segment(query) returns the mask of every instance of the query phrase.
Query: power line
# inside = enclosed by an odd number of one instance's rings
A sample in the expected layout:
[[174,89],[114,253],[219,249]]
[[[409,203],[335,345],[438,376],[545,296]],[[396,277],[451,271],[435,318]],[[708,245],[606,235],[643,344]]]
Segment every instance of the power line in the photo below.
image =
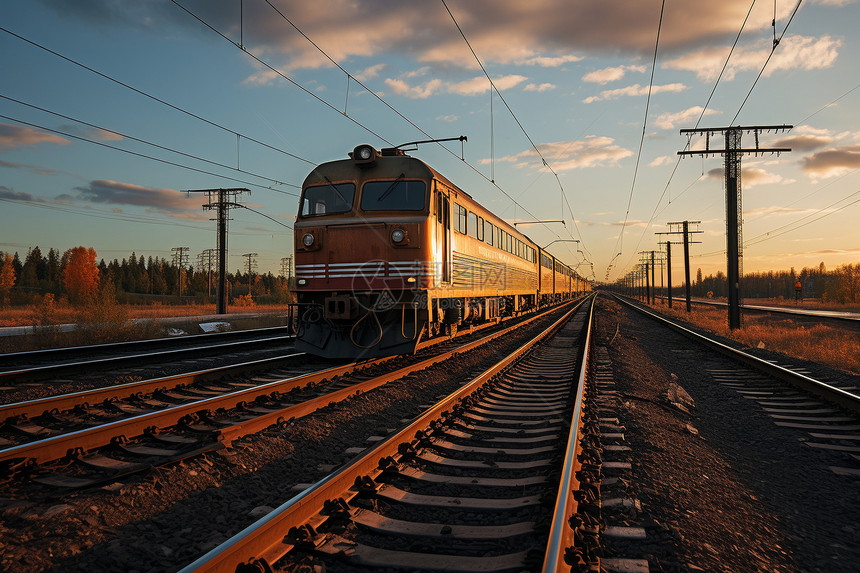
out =
[[[859,199],[828,212],[810,221],[804,223],[793,228],[786,228],[793,225],[797,225],[800,221],[816,215],[840,203],[860,194],[860,189],[845,197],[826,206],[791,223],[786,224],[754,237],[748,240],[744,245],[752,245],[757,244],[796,230],[832,214],[840,211],[860,201]],[[779,233],[773,234],[781,229],[786,229]]]
[[[567,199],[566,194],[559,177],[527,132],[519,119],[496,86],[487,71],[447,4],[445,0],[441,0],[443,5],[448,13],[467,46],[490,84],[491,88],[498,96],[535,151],[542,160],[542,164],[552,172],[555,177],[570,212],[573,223],[578,235],[583,239],[571,207]],[[530,214],[534,219],[538,218]]]
[[[746,16],[743,21],[726,59],[695,125],[697,129],[707,110],[711,100],[721,80],[736,47],[755,4],[757,0],[753,0]],[[673,180],[681,161],[681,156],[678,156],[672,171],[650,217],[641,234],[634,251],[637,251],[653,220],[658,215],[657,211]],[[701,179],[700,177],[678,195],[678,197],[691,188],[693,184]],[[667,204],[661,212],[669,205]],[[685,149],[689,146],[689,141]]]
[[290,157],[312,165],[317,165],[312,161],[301,157],[236,131],[203,117],[132,86],[75,60],[28,39],[0,26],[0,30],[18,39],[64,60],[136,93],[205,123],[234,135]]
[[[647,120],[650,104],[659,45],[659,41],[660,37],[665,6],[665,0],[661,4],[661,10],[658,25],[648,91],[642,131],[634,171],[625,217],[618,239],[616,242],[618,254],[623,253],[623,237],[628,219],[634,191],[647,126]],[[619,255],[615,255],[610,263]]]
[[[0,114],[0,118],[4,119],[67,137],[90,143],[139,157],[192,171],[241,183],[248,185],[265,189],[274,190],[270,187],[263,186],[255,183],[189,166],[137,152],[132,151],[80,136],[10,117]],[[297,195],[283,191],[279,191],[285,194],[296,196]]]
[[[292,84],[324,105],[386,143],[393,146],[393,143],[357,120],[344,111],[342,111],[281,72],[231,39],[175,0],[171,0],[174,4],[215,33],[242,51],[261,65]],[[350,78],[367,90],[411,125],[429,138],[435,139],[429,134],[399,112],[374,92],[358,80],[338,64],[306,35],[299,30],[305,38],[309,40],[313,45]],[[494,181],[489,178],[474,166],[461,158],[445,146],[440,144],[443,149],[456,157],[474,172],[488,182],[500,192],[534,219],[538,218],[518,202],[506,191]],[[286,19],[294,28],[298,29],[292,22]]]
[[76,215],[138,223],[156,224],[174,227],[179,226],[201,230],[208,230],[208,227],[204,227],[172,221],[169,222],[153,218],[150,218],[139,215],[120,215],[91,208],[87,208],[81,211],[65,206],[55,205],[33,201],[0,198],[0,201],[32,207],[41,208]]
[[[730,125],[736,121],[743,108],[744,107],[771,59],[777,47],[781,41],[798,10],[803,0],[798,0],[798,1],[785,27],[779,37],[779,38],[774,37],[772,48],[765,62],[753,83],[750,89],[733,119],[731,120]],[[775,18],[774,20],[774,33],[775,31]]]
[[[120,132],[116,131],[56,112],[0,94],[0,98],[34,109],[108,133],[112,134],[166,151],[216,166],[264,179],[279,185],[283,185],[299,189],[302,188],[298,185],[292,184],[221,163],[198,156],[177,150]],[[296,197],[299,195],[268,187],[263,187],[274,191]]]
[[374,136],[391,145],[395,145],[394,144],[368,127],[346,113],[342,112],[330,103],[297,82],[285,74],[246,49],[241,45],[237,43],[218,30],[193,12],[175,0],[170,1],[199,22],[246,54],[255,61],[277,75],[290,83],[321,103],[345,117],[355,124]]

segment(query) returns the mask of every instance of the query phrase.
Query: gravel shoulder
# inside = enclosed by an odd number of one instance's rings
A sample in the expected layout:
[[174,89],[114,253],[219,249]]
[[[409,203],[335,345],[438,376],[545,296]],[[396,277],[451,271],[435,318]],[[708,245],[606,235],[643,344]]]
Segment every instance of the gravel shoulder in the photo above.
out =
[[[860,514],[860,481],[834,474],[827,465],[838,465],[839,454],[814,450],[804,445],[805,432],[777,427],[755,402],[714,381],[707,371],[733,365],[722,358],[713,358],[674,333],[604,297],[598,303],[598,344],[607,346],[627,421],[626,439],[634,449],[632,473],[629,477],[628,494],[641,500],[643,513],[639,517],[649,533],[648,557],[652,571],[803,571],[842,572],[857,571],[860,554],[858,518]],[[671,383],[679,384],[696,402],[689,414],[671,405],[666,396]]]

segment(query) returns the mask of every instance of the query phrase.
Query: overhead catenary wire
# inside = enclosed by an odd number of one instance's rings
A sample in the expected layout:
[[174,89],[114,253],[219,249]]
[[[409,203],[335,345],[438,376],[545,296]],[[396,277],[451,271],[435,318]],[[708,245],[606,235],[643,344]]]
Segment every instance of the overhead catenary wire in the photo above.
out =
[[651,69],[649,85],[646,103],[641,136],[627,206],[623,223],[617,240],[615,250],[619,253],[610,261],[610,265],[623,251],[623,238],[629,216],[630,207],[632,203],[637,175],[646,133],[648,116],[656,66],[657,57],[659,48],[659,43],[665,7],[665,0],[661,1],[661,9],[659,18]]
[[[555,177],[561,191],[570,210],[573,223],[581,240],[583,239],[574,215],[567,200],[565,190],[561,183],[559,176],[534,142],[525,129],[523,125],[493,81],[479,57],[475,51],[455,17],[448,6],[445,0],[441,0],[442,3],[452,20],[454,24],[488,81],[491,87],[491,92],[494,91],[502,102],[514,120],[541,160],[543,165],[549,169]],[[583,248],[588,252],[583,241]],[[537,217],[531,216],[537,221]]]
[[64,55],[0,26],[0,30],[18,39],[103,78],[181,113],[236,136],[252,142],[271,150],[312,165],[317,163],[266,143],[201,116],[144,91]]
[[[126,139],[154,147],[161,150],[177,154],[188,158],[193,159],[219,167],[235,171],[269,181],[278,185],[284,185],[298,189],[302,186],[285,182],[252,172],[177,150],[120,132],[113,130],[69,116],[4,95],[0,92],[0,98],[46,113],[107,133],[116,135]],[[298,198],[298,194],[276,189],[271,187],[259,186],[280,193],[293,196]],[[122,148],[112,147],[116,149]]]
[[[768,65],[771,59],[798,10],[803,0],[798,0],[782,32],[778,38],[774,38],[771,50],[767,58],[735,115],[730,124],[734,124],[743,109],[761,77]],[[775,18],[774,20],[774,31],[775,29]]]
[[[706,112],[719,84],[722,79],[747,23],[757,0],[752,0],[751,4],[719,73],[703,108],[695,124],[695,128],[698,128]],[[657,215],[665,210],[671,202],[658,212],[657,210],[662,202],[673,180],[681,161],[682,157],[679,155],[661,194],[656,203],[653,211],[638,240],[633,252],[638,252],[639,248],[644,237]],[[675,198],[676,200],[693,186],[697,182],[703,178],[700,176]],[[684,148],[686,150],[690,145],[689,140]]]
[[[298,88],[341,116],[346,118],[372,135],[393,146],[393,143],[346,113],[312,92],[291,78],[287,76],[254,54],[248,51],[245,46],[241,46],[211,25],[202,18],[175,0],[170,0],[178,7],[215,33],[232,44],[260,64]],[[272,6],[280,15],[330,61],[351,79],[371,94],[390,109],[430,139],[436,139],[386,101],[345,69],[326,53],[281,12]],[[446,151],[457,158],[479,176],[487,181],[501,193],[533,218],[538,219],[529,210],[520,204],[504,189],[496,182],[490,179],[476,167],[443,145],[438,144]]]
[[[129,150],[77,135],[22,120],[4,115],[0,115],[0,119],[4,119],[66,137],[82,141],[135,156],[147,159],[165,164],[199,173],[208,175],[264,189],[272,189],[269,187],[260,185],[260,184],[213,172],[193,167],[172,161]],[[284,191],[280,191],[281,193],[290,194]]]

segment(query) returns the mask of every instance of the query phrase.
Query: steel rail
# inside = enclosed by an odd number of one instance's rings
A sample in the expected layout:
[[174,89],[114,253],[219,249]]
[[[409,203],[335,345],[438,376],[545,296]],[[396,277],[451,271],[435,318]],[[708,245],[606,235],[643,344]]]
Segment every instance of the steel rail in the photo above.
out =
[[[784,314],[809,319],[818,319],[822,322],[831,321],[842,322],[847,323],[855,327],[860,326],[860,314],[830,310],[819,310],[799,308],[782,307],[742,304],[740,306],[741,310],[750,311],[761,313]],[[726,307],[728,303],[717,300],[715,301],[698,299],[692,298],[690,304],[696,304],[720,307]],[[685,301],[684,297],[675,297],[674,301]],[[666,296],[659,296],[655,298],[659,298],[665,300]]]
[[40,463],[62,458],[68,451],[78,448],[89,450],[106,445],[116,436],[125,435],[130,437],[139,435],[152,426],[163,428],[178,424],[183,417],[205,410],[236,408],[239,403],[252,401],[259,395],[277,391],[283,392],[328,378],[343,375],[358,367],[354,362],[347,365],[332,368],[307,375],[272,382],[258,386],[167,408],[160,410],[126,418],[85,429],[71,432],[11,447],[0,451],[0,463],[19,458],[30,458]]
[[[274,392],[283,392],[336,376],[341,376],[359,367],[385,362],[391,358],[384,358],[361,363],[352,363],[310,374],[273,382],[160,410],[126,418],[105,424],[11,447],[0,451],[0,462],[29,457],[39,463],[61,458],[76,447],[89,450],[109,444],[112,439],[120,435],[131,437],[139,435],[152,426],[163,428],[178,424],[184,417],[204,410],[231,409],[243,402],[252,402],[257,396]],[[465,352],[506,334],[544,315],[540,314],[476,341],[458,347],[448,352],[400,369],[382,378],[374,378],[302,403],[291,406],[252,418],[215,431],[216,439],[228,443],[238,437],[258,431],[283,419],[303,416],[332,402],[344,399],[350,395],[371,389],[383,383],[422,369],[442,360],[457,352]]]
[[72,373],[91,368],[95,365],[107,365],[126,362],[131,363],[158,358],[170,358],[188,354],[205,352],[209,353],[226,348],[240,348],[283,341],[292,340],[293,336],[279,336],[260,340],[250,340],[212,344],[128,355],[121,355],[90,359],[74,362],[69,362],[0,372],[0,380],[12,383],[66,373]]
[[746,366],[818,396],[825,400],[856,413],[860,413],[860,397],[812,378],[771,363],[702,335],[637,305],[626,299],[612,293],[615,299],[640,312],[660,323],[693,340],[697,341]]
[[591,297],[591,305],[588,311],[588,317],[584,326],[585,340],[580,346],[578,359],[579,369],[576,390],[576,396],[561,476],[542,571],[546,573],[568,573],[572,567],[565,562],[565,554],[567,549],[574,546],[574,532],[569,523],[570,516],[577,511],[578,503],[574,498],[574,492],[579,489],[579,481],[575,475],[580,465],[577,457],[581,450],[580,444],[582,423],[581,417],[584,399],[586,377],[588,372],[593,325],[594,297]]
[[0,405],[0,422],[20,416],[31,418],[55,409],[62,411],[70,409],[82,404],[93,404],[116,398],[124,399],[136,394],[149,394],[158,390],[174,388],[200,382],[215,381],[225,376],[256,371],[275,366],[280,362],[303,356],[304,352],[292,354],[208,369],[188,373],[133,382],[20,402]]
[[48,359],[58,359],[66,355],[74,356],[86,352],[109,352],[117,350],[123,351],[130,347],[143,348],[150,346],[195,344],[200,341],[229,340],[235,338],[245,338],[256,335],[282,334],[289,335],[288,327],[283,326],[224,332],[217,332],[184,336],[170,337],[99,344],[82,346],[64,347],[27,351],[4,353],[0,353],[0,364],[5,364],[9,362],[22,362],[31,361],[38,362]]
[[457,402],[474,391],[510,365],[538,343],[554,333],[563,326],[583,303],[581,302],[540,334],[421,414],[402,429],[358,456],[347,466],[342,467],[286,502],[256,522],[182,569],[179,573],[233,573],[240,564],[262,559],[271,564],[276,561],[288,551],[290,546],[284,542],[284,536],[291,526],[306,523],[319,514],[327,500],[339,496],[353,485],[356,476],[372,474],[378,469],[379,459],[398,454],[398,448],[401,443],[411,441],[416,431],[425,428],[445,411],[452,409]]

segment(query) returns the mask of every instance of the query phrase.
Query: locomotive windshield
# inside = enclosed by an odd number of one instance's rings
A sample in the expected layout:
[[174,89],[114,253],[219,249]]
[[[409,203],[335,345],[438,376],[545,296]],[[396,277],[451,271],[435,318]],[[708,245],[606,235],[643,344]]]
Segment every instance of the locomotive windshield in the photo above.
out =
[[307,187],[303,195],[301,216],[323,215],[347,212],[352,209],[355,192],[355,183],[341,183],[339,184],[330,184]]
[[399,178],[392,181],[374,181],[365,183],[362,189],[360,208],[365,211],[397,211],[401,210],[414,211],[424,210],[426,195],[426,186],[424,181],[409,181]]

